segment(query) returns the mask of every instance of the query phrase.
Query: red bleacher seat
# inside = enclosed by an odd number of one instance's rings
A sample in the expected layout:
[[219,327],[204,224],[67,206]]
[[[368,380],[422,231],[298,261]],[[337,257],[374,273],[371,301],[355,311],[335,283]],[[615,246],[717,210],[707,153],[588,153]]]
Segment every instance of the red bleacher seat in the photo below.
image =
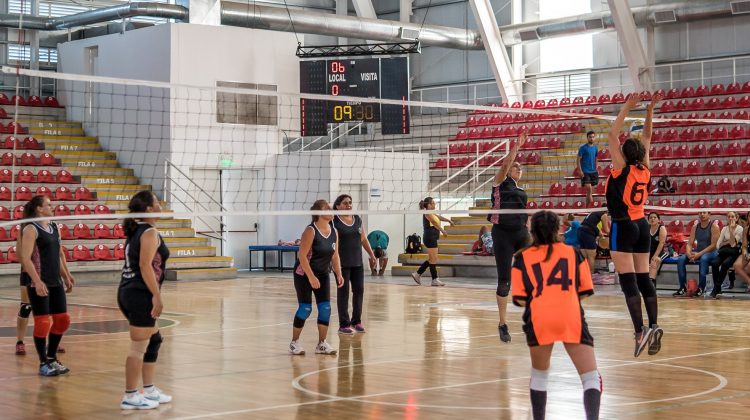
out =
[[489,118],[486,116],[480,117],[478,124],[480,126],[484,126],[489,125]]
[[0,206],[0,221],[9,220],[11,219],[9,209],[3,206]]
[[22,125],[16,121],[12,121],[7,124],[5,131],[8,133],[19,134],[25,133],[26,132]]
[[479,139],[481,136],[479,129],[473,128],[469,131],[468,136],[468,138],[471,139]]
[[503,117],[499,114],[495,114],[490,117],[490,125],[497,125],[502,124],[503,120]]
[[121,243],[118,243],[114,248],[114,257],[119,260],[124,260],[125,258],[125,245]]
[[696,186],[693,180],[689,179],[684,182],[683,182],[678,186],[677,191],[678,194],[689,194],[695,192],[696,188]]
[[663,162],[659,162],[653,165],[652,166],[651,171],[651,175],[654,176],[662,176],[667,174],[667,164],[666,166]]
[[57,99],[58,98],[56,98],[52,96],[47,96],[44,101],[44,105],[48,107],[60,107],[60,105]]
[[527,207],[529,209],[537,209],[539,207],[537,202],[535,201],[530,201],[532,202],[528,202]]
[[12,246],[8,248],[7,253],[7,258],[8,262],[13,263],[18,263],[19,259],[17,255],[16,248],[15,246]]
[[734,82],[727,85],[726,89],[726,93],[728,94],[732,94],[741,92],[742,88],[738,82]]
[[110,232],[107,226],[103,224],[97,224],[94,229],[94,234],[95,238],[100,239],[108,239],[113,237],[110,233]]
[[555,206],[556,209],[568,209],[570,206],[568,202],[566,201],[559,201]]
[[90,251],[86,246],[78,244],[79,245],[74,246],[72,253],[72,258],[78,261],[91,261],[95,260],[91,255]]
[[745,131],[743,127],[741,126],[734,126],[729,132],[729,137],[732,139],[741,139],[745,137]]
[[478,125],[478,122],[476,118],[474,117],[469,117],[466,122],[464,126],[471,127]]
[[23,213],[24,209],[24,205],[19,205],[15,207],[13,211],[13,219],[20,219],[24,218]]
[[687,128],[682,131],[679,136],[681,140],[686,141],[690,141],[694,139],[695,137],[695,132],[693,128]]
[[559,106],[559,102],[557,99],[553,98],[548,101],[546,105],[547,108],[555,108]]
[[668,223],[666,227],[668,235],[686,234],[686,228],[685,224],[681,221],[677,219],[675,219]]
[[705,109],[718,109],[722,107],[722,103],[720,99],[715,97],[708,100],[705,104]]
[[673,112],[675,109],[675,105],[673,101],[668,100],[663,102],[659,108],[660,112],[664,113]]
[[4,186],[0,186],[0,200],[5,201],[11,201],[12,199],[12,191],[8,188]]
[[42,155],[41,153],[39,160],[39,164],[45,166],[56,166],[57,162],[56,158],[52,155],[48,153],[43,153]]
[[57,217],[64,216],[68,216],[71,214],[70,210],[67,206],[63,204],[60,204],[55,207],[54,211],[54,215]]
[[587,208],[585,202],[581,200],[578,200],[574,202],[572,206],[574,209],[581,210]]
[[36,189],[35,195],[42,195],[46,197],[50,200],[53,200],[53,192],[47,187],[45,186],[41,186]]
[[585,102],[584,98],[579,96],[580,97],[575,97],[572,102],[572,105],[575,106],[579,106],[584,104]]
[[739,173],[740,169],[736,161],[732,159],[728,159],[723,165],[722,168],[722,172],[728,174],[732,174]]
[[57,201],[66,201],[73,200],[73,196],[71,190],[65,186],[61,186],[56,188],[55,192],[55,196]]
[[90,229],[88,226],[82,223],[79,223],[74,226],[73,235],[76,239],[89,239],[91,238]]
[[732,191],[733,187],[732,181],[729,178],[725,177],[718,181],[718,182],[716,186],[717,192],[721,194],[722,193],[729,193]]
[[55,181],[55,177],[47,170],[42,169],[44,170],[40,170],[37,174],[37,182],[42,183],[54,183]]
[[748,206],[748,203],[746,199],[742,198],[737,198],[739,199],[735,199],[732,204],[732,207],[739,208],[744,208]]
[[566,196],[571,196],[580,195],[582,192],[582,187],[581,187],[579,182],[569,182],[565,187],[565,191],[564,191]]
[[0,169],[0,182],[5,182],[9,183],[12,182],[12,173],[10,170],[6,169],[2,169],[1,171]]
[[111,261],[119,259],[114,257],[108,247],[102,244],[100,244],[94,247],[94,259],[101,261]]
[[674,203],[674,206],[677,208],[690,208],[690,201],[686,199],[680,199]]
[[[5,229],[0,227],[0,242],[9,242],[13,240],[11,237],[10,239],[10,237]],[[0,259],[4,259],[4,256],[0,255]],[[1,260],[0,263],[2,263]]]
[[665,98],[668,99],[673,99],[678,98],[680,97],[680,93],[678,89],[676,88],[672,88],[666,93]]
[[61,183],[74,183],[76,182],[72,174],[69,172],[65,170],[61,170],[57,172],[56,177],[56,182]]
[[611,97],[607,94],[604,94],[600,96],[597,101],[598,104],[608,104],[613,102]]
[[704,127],[705,128],[700,128],[695,134],[695,140],[709,140],[711,136],[710,130],[709,129]]
[[538,99],[534,104],[534,108],[538,109],[542,109],[547,107],[546,102],[544,99]]
[[705,107],[705,103],[704,99],[700,98],[696,98],[689,103],[688,109],[693,110],[701,110]]
[[585,102],[586,105],[590,105],[598,103],[598,97],[594,95],[592,95],[588,97]]
[[691,86],[686,86],[688,87],[683,88],[680,94],[681,97],[685,98],[692,97],[696,95],[695,89]]
[[728,144],[724,150],[724,154],[730,156],[738,156],[742,154],[742,146],[737,142],[733,142],[729,144]]
[[721,84],[714,84],[711,88],[709,93],[706,94],[717,95],[722,95],[726,93],[724,86]]
[[58,227],[60,234],[61,239],[66,240],[74,239],[73,235],[72,235],[68,226],[64,224],[58,224]]
[[740,120],[746,120],[750,119],[750,112],[749,114],[747,110],[739,110],[741,111],[737,111],[733,116],[733,119]]
[[671,142],[679,140],[679,135],[677,130],[673,128],[671,128],[665,132],[663,137],[663,141],[667,142]]
[[550,201],[544,201],[540,206],[539,208],[545,210],[550,210],[554,208],[554,206],[552,202]]
[[[724,154],[724,151],[721,144],[717,143],[714,143],[707,149],[706,154],[708,156],[720,156],[720,155]],[[694,147],[693,151],[697,150]]]
[[0,105],[7,105],[11,104],[10,100],[9,99],[4,93],[0,93]]
[[706,96],[710,94],[710,90],[708,86],[704,85],[700,85],[695,91],[695,96]]
[[33,172],[30,171],[26,169],[23,169],[18,172],[16,177],[17,181],[17,182],[26,183],[31,183],[35,182]]
[[729,96],[724,99],[721,103],[721,107],[727,109],[735,108],[737,107],[737,103],[736,99],[732,96]]
[[37,159],[33,154],[26,152],[21,155],[20,164],[24,166],[34,166],[39,165],[39,161]]
[[670,200],[666,198],[662,198],[657,202],[657,206],[662,207],[672,207],[672,205],[671,200]]
[[691,157],[702,157],[706,156],[707,152],[706,146],[705,145],[701,143],[694,146],[691,150]]
[[750,106],[750,96],[746,95],[744,95],[738,100],[737,104],[739,107],[746,108]]
[[683,164],[683,163],[678,161],[673,163],[669,165],[668,170],[666,174],[668,174],[672,176],[680,176],[684,174],[685,168]]
[[712,179],[707,178],[700,182],[697,186],[697,192],[706,194],[711,193],[715,191],[715,185]]
[[518,109],[522,108],[522,103],[518,101],[514,101],[516,102],[512,103],[510,107],[514,109]]
[[17,95],[13,95],[10,101],[10,105],[11,104],[19,106],[26,106],[27,104],[26,100],[23,96]]
[[537,165],[541,164],[541,155],[535,152],[530,152],[527,156],[525,161],[524,164],[529,165]]
[[689,109],[689,101],[686,99],[680,99],[675,105],[675,110],[682,111]]
[[118,223],[119,224],[115,224],[112,230],[112,234],[113,238],[123,239],[126,238],[126,235],[122,224]]
[[23,147],[24,149],[33,150],[40,150],[43,148],[42,147],[35,137],[26,137],[23,141]]
[[611,155],[609,149],[608,149],[604,148],[606,149],[602,149],[598,152],[597,157],[598,160],[607,160],[611,159]]
[[564,187],[559,183],[557,182],[549,186],[548,193],[548,195],[555,196],[562,195],[564,190]]
[[[491,128],[487,127],[486,127],[481,131],[480,136],[483,139],[491,139],[493,136],[493,131]],[[473,143],[471,144],[475,144],[477,143]]]
[[108,214],[112,213],[110,209],[105,205],[100,204],[96,206],[95,205],[94,212],[96,214]]
[[524,101],[522,108],[526,109],[533,108],[534,108],[534,101],[530,100]]
[[16,188],[15,193],[15,200],[20,201],[28,201],[32,199],[34,195],[32,191],[27,187],[23,186]]
[[674,151],[672,147],[668,145],[658,148],[657,154],[656,156],[660,158],[667,159],[673,157],[674,153]]
[[615,93],[612,97],[612,103],[624,103],[625,101],[625,97],[623,93],[619,92],[617,93]]
[[750,178],[746,177],[743,177],[735,182],[735,192],[750,192]]
[[7,166],[11,166],[13,165],[15,160],[17,163],[17,160],[14,154],[10,152],[5,152],[0,159],[0,164]]
[[[571,104],[571,99],[569,98],[562,98],[560,101],[559,106],[563,107],[564,106],[570,106]],[[749,92],[750,90],[750,89],[748,90]]]
[[37,107],[40,106],[44,106],[40,97],[35,95],[33,95],[29,97],[28,101],[28,105],[31,106]]
[[460,129],[454,138],[456,140],[463,140],[468,138],[468,135],[465,129]]
[[11,240],[15,240],[14,241],[18,239],[19,232],[21,231],[21,226],[19,225],[14,225],[10,230],[9,237],[10,235]]
[[13,136],[7,136],[3,142],[3,144],[2,148],[9,149],[20,149],[24,148],[22,142],[17,138]]

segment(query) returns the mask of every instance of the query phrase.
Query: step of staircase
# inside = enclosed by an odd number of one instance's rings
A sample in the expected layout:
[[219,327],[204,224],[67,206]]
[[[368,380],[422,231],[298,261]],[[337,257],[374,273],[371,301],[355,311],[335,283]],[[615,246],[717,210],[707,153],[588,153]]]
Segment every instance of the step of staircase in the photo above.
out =
[[57,136],[61,135],[72,136],[84,136],[84,130],[80,127],[65,127],[60,125],[56,125],[52,127],[36,127],[34,126],[28,127],[29,134],[36,136],[36,135]]
[[138,185],[138,178],[132,175],[80,175],[81,183],[85,185],[89,188],[92,188],[89,186],[120,185]]
[[[420,265],[394,265],[391,269],[391,275],[396,276],[411,276],[411,274],[417,271]],[[439,265],[436,267],[438,272],[438,277],[443,278],[447,278],[454,277],[454,271],[453,267],[447,266],[443,266]],[[428,274],[423,278],[423,282],[426,279],[429,284],[429,273],[425,273]]]
[[25,127],[30,128],[56,128],[60,127],[69,128],[82,128],[82,122],[58,120],[31,119],[25,118],[19,118],[18,121]]
[[224,267],[222,268],[199,268],[191,269],[167,270],[165,274],[165,279],[168,281],[185,281],[208,280],[233,279],[237,277],[237,269],[233,267]]

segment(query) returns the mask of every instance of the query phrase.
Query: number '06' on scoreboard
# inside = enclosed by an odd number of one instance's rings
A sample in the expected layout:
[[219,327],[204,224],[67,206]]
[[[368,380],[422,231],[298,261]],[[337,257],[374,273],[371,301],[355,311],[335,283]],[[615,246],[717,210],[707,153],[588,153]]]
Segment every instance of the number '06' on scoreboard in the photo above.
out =
[[366,102],[365,98],[381,98],[407,101],[409,97],[408,74],[408,60],[404,57],[389,58],[343,59],[306,61],[300,62],[300,92],[317,94],[363,98],[363,101],[352,101],[322,100],[302,98],[300,102],[301,110],[301,135],[327,135],[328,124],[337,124],[345,122],[381,122],[381,133],[386,134],[409,134],[409,108],[404,105],[382,105],[378,103]]

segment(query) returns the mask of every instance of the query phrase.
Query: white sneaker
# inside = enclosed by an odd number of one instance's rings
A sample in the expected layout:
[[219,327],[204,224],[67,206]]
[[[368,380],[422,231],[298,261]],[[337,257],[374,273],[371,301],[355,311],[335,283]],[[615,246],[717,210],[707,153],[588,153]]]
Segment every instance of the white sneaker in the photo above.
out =
[[147,400],[158,402],[159,404],[163,404],[171,402],[172,396],[163,393],[163,391],[156,387],[153,387],[152,392],[147,392],[144,388],[144,396]]
[[318,354],[334,355],[338,352],[326,341],[324,341],[319,343],[316,347],[315,353]]
[[440,280],[439,278],[432,279],[431,286],[439,287],[440,286],[445,286],[445,283]]
[[296,341],[291,341],[289,347],[289,353],[293,355],[304,355],[305,351],[301,345]]
[[411,274],[411,276],[415,282],[419,285],[421,285],[421,276],[419,273],[415,272]]
[[150,400],[145,398],[141,393],[135,393],[131,398],[126,394],[121,401],[120,408],[124,410],[143,410],[154,409],[159,406],[159,402]]

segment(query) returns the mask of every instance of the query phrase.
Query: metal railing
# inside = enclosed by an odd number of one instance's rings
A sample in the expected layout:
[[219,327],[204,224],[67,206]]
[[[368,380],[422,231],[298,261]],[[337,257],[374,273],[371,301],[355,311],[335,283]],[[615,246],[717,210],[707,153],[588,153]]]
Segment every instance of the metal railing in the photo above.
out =
[[[346,136],[351,132],[361,127],[363,123],[359,121],[358,123],[346,129],[346,130],[334,137],[333,135],[334,131],[339,129],[343,126],[349,123],[344,123],[340,124],[329,131],[330,139],[329,141],[316,149],[314,151],[322,150],[329,146],[333,150],[333,143],[338,140]],[[302,146],[297,152],[301,152],[305,151],[305,148],[308,148],[314,143],[323,137],[320,137],[307,144]]]
[[[182,170],[176,165],[169,160],[165,160],[164,167],[164,185],[163,183],[164,199],[168,202],[175,200],[195,213],[197,210],[196,206],[200,206],[201,211],[212,211],[199,200],[191,194],[189,190],[184,187],[170,175],[171,169],[174,168],[178,173],[201,193],[207,197],[209,202],[216,204],[222,211],[229,211],[221,203],[216,200]],[[211,216],[211,219],[218,221],[220,228],[219,232],[201,216],[195,216],[193,219],[197,218],[215,234],[215,237],[196,231],[196,234],[202,235],[225,242],[223,224],[221,217],[217,216]],[[171,186],[175,186],[181,190],[186,196],[192,200],[194,205],[192,207],[178,196],[172,193]],[[167,200],[167,194],[171,199]]]

